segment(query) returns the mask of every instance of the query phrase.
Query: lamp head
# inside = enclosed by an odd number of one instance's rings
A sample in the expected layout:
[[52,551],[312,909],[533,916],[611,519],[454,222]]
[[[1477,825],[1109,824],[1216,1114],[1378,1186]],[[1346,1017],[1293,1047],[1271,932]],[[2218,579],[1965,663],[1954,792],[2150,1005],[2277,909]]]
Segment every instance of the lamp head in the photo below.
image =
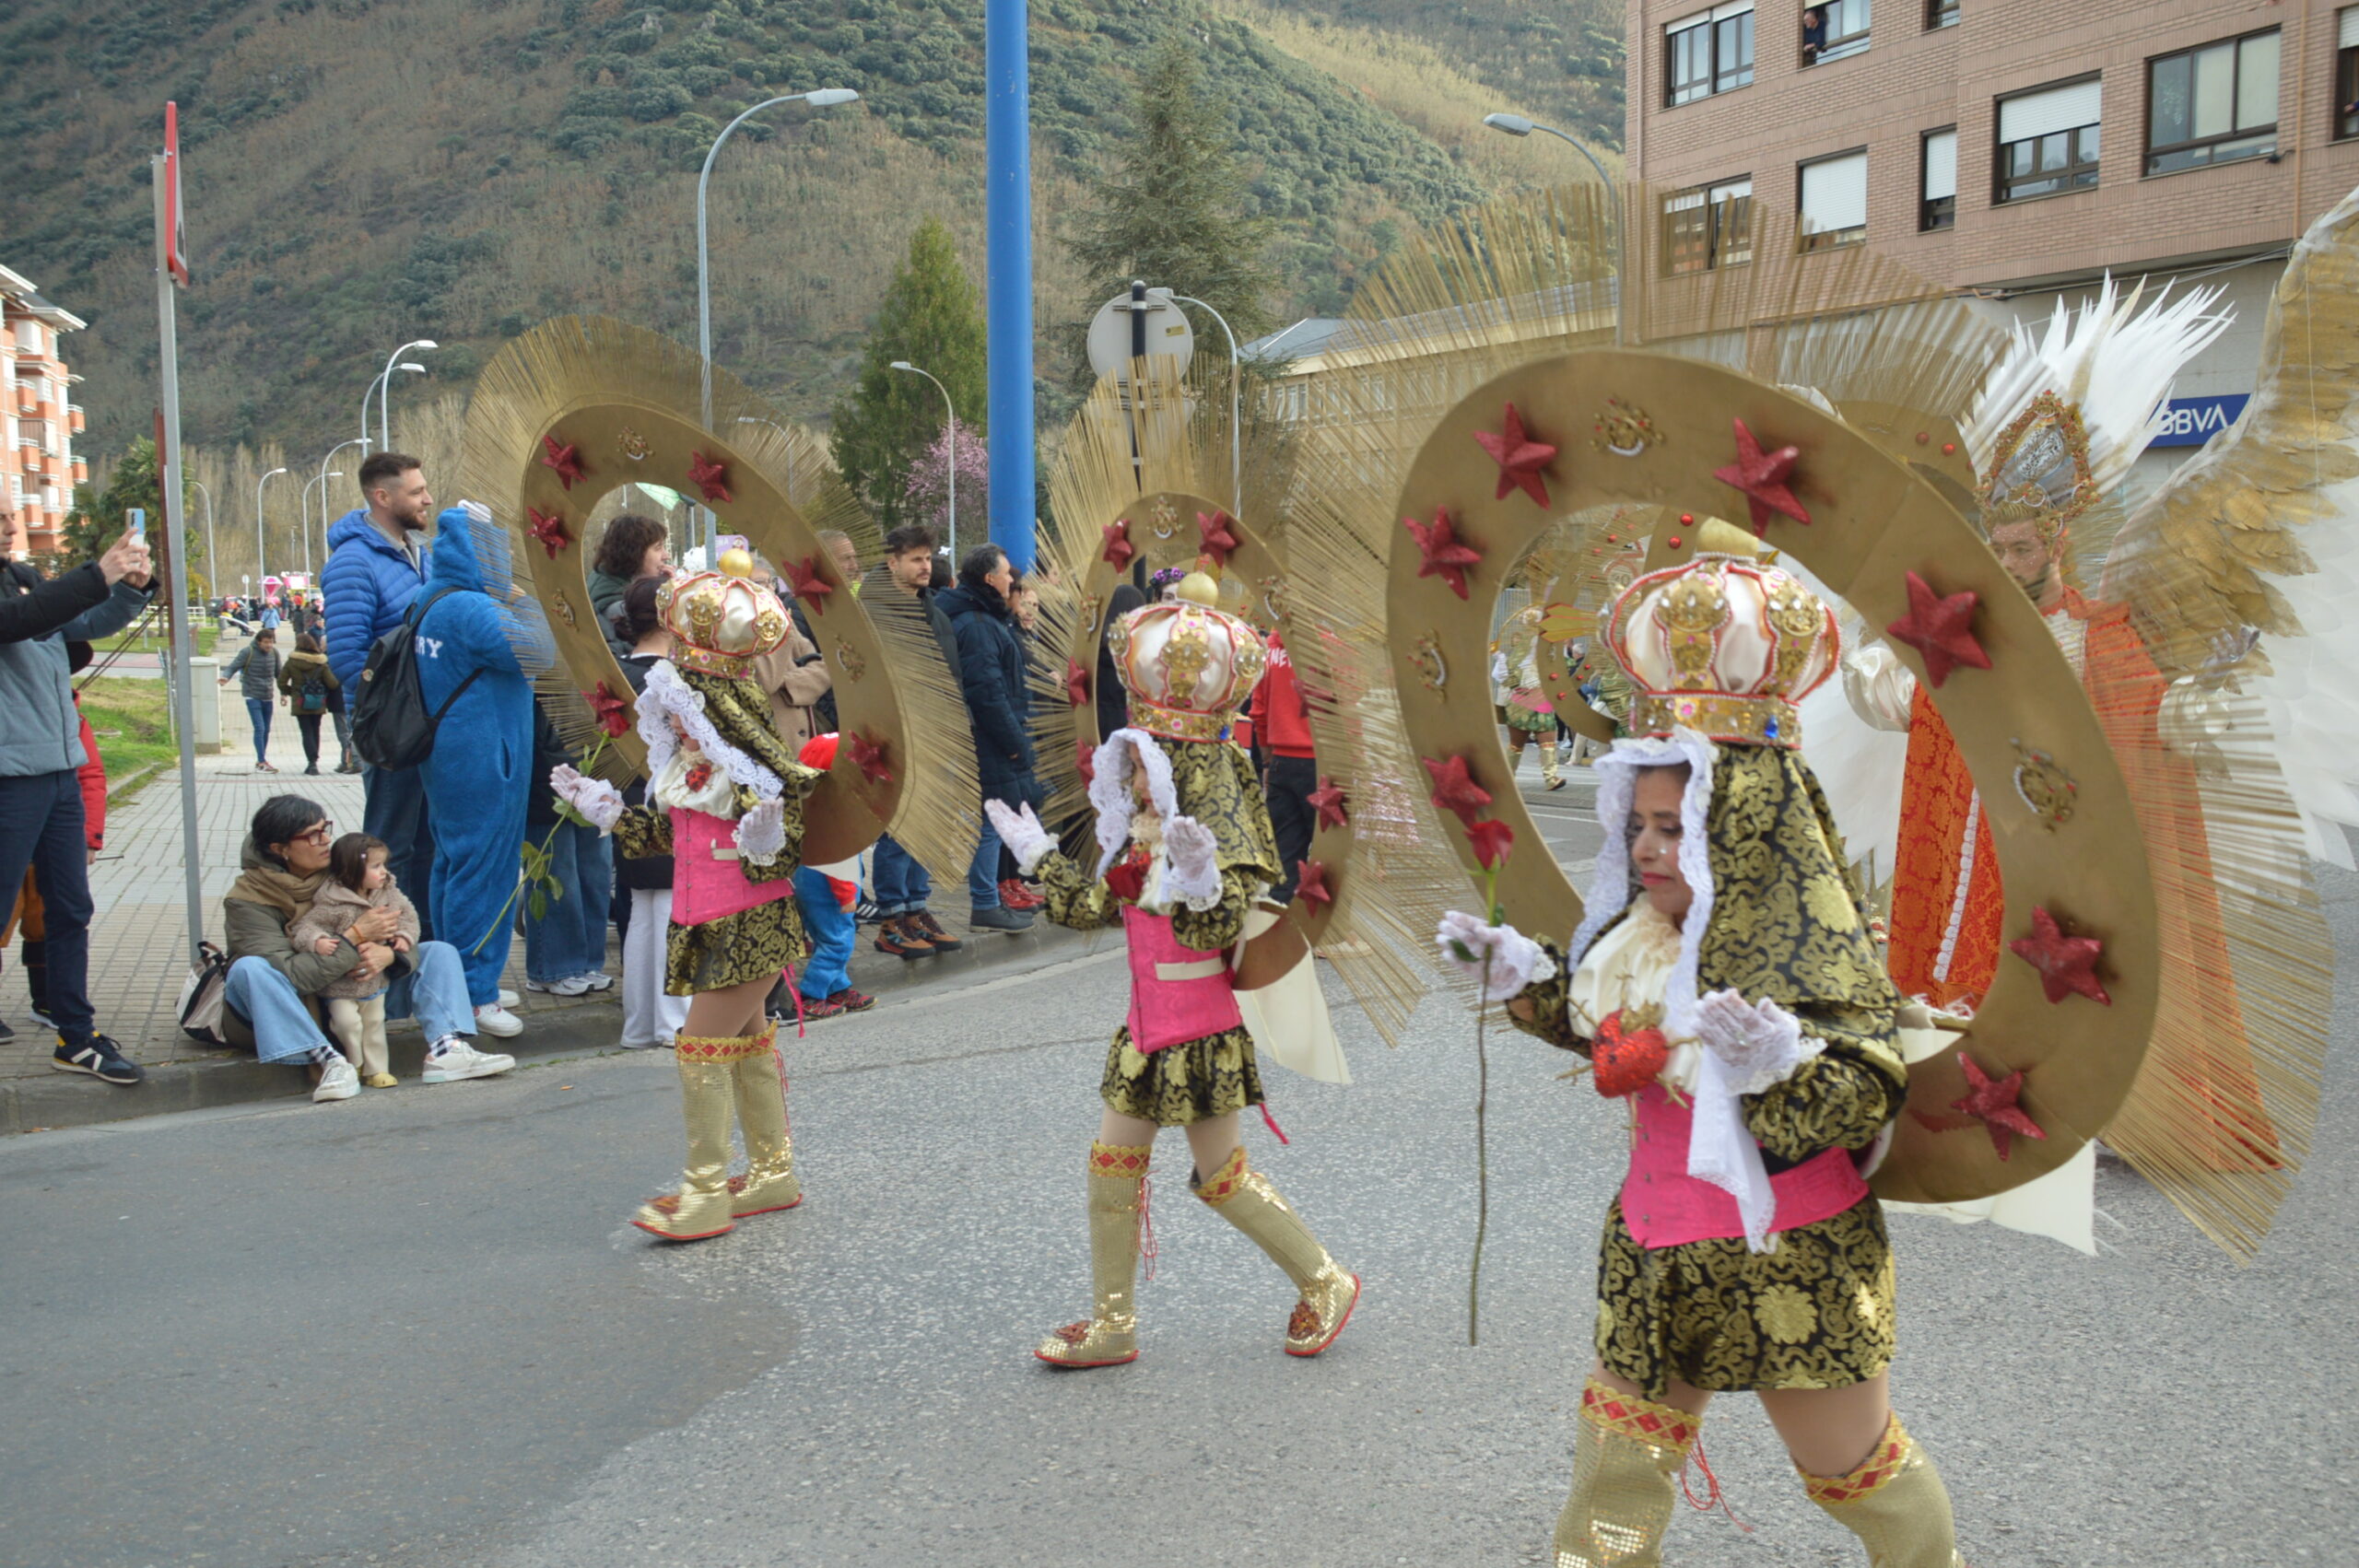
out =
[[818,89],[804,95],[804,100],[815,108],[831,107],[858,100],[861,95],[854,89],[837,88]]
[[1534,128],[1534,123],[1527,116],[1504,111],[1486,114],[1483,123],[1485,126],[1517,137],[1527,137]]
[[431,350],[439,347],[439,344],[433,340],[417,340],[410,344],[410,347]]
[[898,371],[913,372],[916,369],[910,362],[904,360],[891,362],[889,369]]
[[425,373],[426,368],[419,364],[413,362],[405,362],[395,366],[396,369],[406,372]]

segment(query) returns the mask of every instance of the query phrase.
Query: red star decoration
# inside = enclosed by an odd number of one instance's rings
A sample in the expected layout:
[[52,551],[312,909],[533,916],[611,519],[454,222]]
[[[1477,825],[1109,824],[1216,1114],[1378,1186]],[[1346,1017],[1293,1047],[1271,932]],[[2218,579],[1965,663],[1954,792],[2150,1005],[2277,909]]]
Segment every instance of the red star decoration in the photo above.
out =
[[792,587],[793,597],[808,604],[815,614],[824,614],[827,596],[834,591],[834,585],[826,581],[820,575],[817,556],[806,556],[801,563],[790,562],[786,564],[786,571]]
[[726,462],[708,458],[700,451],[692,451],[689,471],[689,481],[699,488],[706,503],[731,503],[733,497],[728,483],[728,468]]
[[1886,626],[1887,635],[1918,649],[1924,660],[1928,680],[1939,689],[1958,665],[1985,670],[1991,668],[1990,657],[1975,638],[1970,627],[1979,595],[1971,590],[1941,597],[1914,570],[1905,574],[1910,614]]
[[1100,558],[1120,572],[1126,568],[1138,552],[1128,537],[1128,520],[1119,520],[1102,529],[1103,546]]
[[1064,687],[1069,706],[1078,708],[1090,702],[1090,673],[1075,661],[1069,659],[1064,676]]
[[885,764],[885,746],[856,731],[848,731],[844,736],[844,747],[866,781],[872,784],[892,783],[895,775]]
[[1327,881],[1328,869],[1324,861],[1307,858],[1299,864],[1296,889],[1297,896],[1308,903],[1332,907],[1335,895]]
[[2044,906],[2035,908],[2033,935],[2009,942],[2010,951],[2039,969],[2046,999],[2053,1005],[2074,992],[2109,1007],[2111,999],[2095,972],[2105,944],[2095,938],[2066,936],[2053,915]]
[[1789,446],[1766,453],[1741,418],[1731,420],[1738,453],[1737,462],[1715,470],[1714,477],[1743,492],[1747,498],[1753,526],[1757,537],[1762,536],[1772,515],[1780,513],[1808,524],[1810,514],[1788,486],[1799,459],[1799,448]]
[[1467,600],[1466,570],[1483,560],[1482,551],[1459,540],[1447,509],[1438,509],[1432,524],[1423,524],[1413,519],[1403,519],[1403,523],[1416,543],[1422,556],[1418,577],[1439,577],[1462,600]]
[[1967,1095],[1951,1104],[1953,1109],[1985,1125],[2000,1160],[2009,1159],[2013,1137],[2018,1135],[2044,1141],[2048,1135],[2017,1104],[2025,1076],[2020,1069],[1997,1079],[1988,1076],[1970,1057],[1961,1052],[1958,1059],[1968,1086]]
[[1513,829],[1504,822],[1491,820],[1473,823],[1468,829],[1468,837],[1477,861],[1485,871],[1495,871],[1504,860],[1511,849],[1515,837]]
[[1196,519],[1200,535],[1200,554],[1211,556],[1216,565],[1226,567],[1230,554],[1239,547],[1240,542],[1231,529],[1234,521],[1225,511],[1215,510],[1213,514],[1196,513]]
[[545,435],[543,439],[544,455],[540,460],[541,464],[555,472],[563,488],[569,491],[572,484],[585,476],[590,471],[580,456],[578,447],[572,444],[561,444],[555,435]]
[[1331,777],[1321,775],[1319,781],[1319,787],[1305,798],[1314,809],[1319,827],[1343,827],[1348,823],[1347,794],[1334,783]]
[[1085,737],[1076,741],[1076,761],[1077,770],[1086,787],[1095,782],[1095,747],[1090,740]]
[[1426,757],[1421,760],[1434,785],[1431,802],[1437,809],[1454,813],[1470,830],[1474,825],[1476,813],[1492,803],[1493,796],[1472,780],[1464,756],[1455,755],[1443,761]]
[[620,737],[629,726],[629,704],[614,694],[602,679],[593,690],[583,693],[584,696],[604,731],[610,737]]
[[1476,431],[1473,438],[1501,468],[1494,498],[1504,498],[1514,489],[1520,488],[1543,508],[1551,503],[1542,473],[1558,452],[1558,447],[1532,439],[1516,406],[1511,403],[1506,404],[1502,433]]
[[565,527],[561,513],[543,514],[535,509],[527,507],[530,535],[544,545],[550,559],[554,559],[562,549],[572,542]]

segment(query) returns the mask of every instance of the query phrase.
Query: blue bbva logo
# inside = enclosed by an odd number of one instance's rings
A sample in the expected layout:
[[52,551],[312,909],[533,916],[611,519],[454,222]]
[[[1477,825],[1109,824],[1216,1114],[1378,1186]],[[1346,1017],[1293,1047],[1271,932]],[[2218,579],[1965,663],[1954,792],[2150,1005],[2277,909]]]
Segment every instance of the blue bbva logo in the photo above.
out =
[[2251,394],[2238,393],[2171,400],[2155,416],[2149,445],[2158,447],[2181,447],[2201,445],[2215,434],[2231,427],[2242,413]]

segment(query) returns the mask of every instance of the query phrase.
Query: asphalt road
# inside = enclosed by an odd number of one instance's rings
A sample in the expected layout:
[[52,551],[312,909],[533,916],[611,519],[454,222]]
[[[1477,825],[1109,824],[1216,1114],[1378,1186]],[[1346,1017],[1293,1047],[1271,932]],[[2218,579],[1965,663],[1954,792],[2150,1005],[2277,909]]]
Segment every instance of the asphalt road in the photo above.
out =
[[[1429,1002],[1407,1047],[1388,1052],[1331,987],[1359,1082],[1334,1089],[1269,1071],[1288,1148],[1253,1129],[1251,1153],[1367,1288],[1358,1316],[1326,1357],[1299,1363],[1278,1349],[1292,1294],[1272,1265],[1187,1196],[1182,1146],[1167,1137],[1155,1183],[1159,1277],[1143,1290],[1144,1359],[1128,1368],[1058,1375],[1030,1359],[1030,1343],[1087,1304],[1081,1176],[1104,1039],[1122,1008],[1122,965],[1108,950],[818,1027],[787,1048],[808,1203],[697,1247],[663,1248],[621,1221],[675,1175],[680,1138],[669,1061],[620,1055],[522,1071],[507,1081],[150,1119],[0,1142],[0,1564],[70,1568],[112,1565],[886,1565],[1513,1564],[1539,1562],[1566,1483],[1572,1413],[1587,1363],[1596,1228],[1622,1150],[1617,1114],[1520,1036],[1492,1040],[1491,1229],[1479,1349],[1466,1345],[1466,1264],[1474,1219],[1473,1032],[1463,1015]],[[2347,1025],[2338,1037],[2318,1149],[2259,1262],[2233,1266],[2131,1174],[2100,1169],[2106,1255],[1917,1217],[1895,1220],[1902,1281],[1901,1410],[1945,1469],[1975,1568],[2351,1563],[2355,1550],[2353,1227],[2359,1190]],[[1731,1398],[1707,1422],[1705,1447],[1743,1523],[1682,1511],[1668,1559],[1687,1568],[1861,1562],[1851,1539],[1805,1504],[1758,1409]],[[2340,948],[2359,951],[2359,878],[2325,872]]]

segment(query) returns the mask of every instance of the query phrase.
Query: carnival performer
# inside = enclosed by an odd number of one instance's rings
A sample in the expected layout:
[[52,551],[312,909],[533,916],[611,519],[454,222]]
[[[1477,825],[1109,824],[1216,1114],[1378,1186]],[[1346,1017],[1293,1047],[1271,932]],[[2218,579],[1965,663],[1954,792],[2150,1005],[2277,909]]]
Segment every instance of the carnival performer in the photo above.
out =
[[1136,609],[1115,624],[1109,642],[1130,698],[1130,722],[1096,749],[1089,784],[1099,856],[1087,872],[1064,857],[1028,805],[1018,813],[994,802],[985,807],[1025,874],[1041,878],[1050,919],[1080,930],[1121,926],[1126,934],[1133,987],[1127,1018],[1111,1038],[1100,1090],[1105,1107],[1086,1166],[1095,1297],[1091,1316],[1054,1331],[1034,1353],[1055,1367],[1078,1368],[1123,1364],[1138,1357],[1134,1281],[1144,1235],[1150,1235],[1148,1169],[1158,1129],[1184,1127],[1194,1163],[1190,1189],[1270,1256],[1297,1293],[1283,1347],[1292,1356],[1317,1356],[1340,1335],[1359,1296],[1360,1280],[1339,1266],[1262,1172],[1251,1168],[1238,1135],[1238,1112],[1263,1102],[1253,1041],[1240,1011],[1228,952],[1243,939],[1252,905],[1281,875],[1270,822],[1248,758],[1223,732],[1265,668],[1265,645],[1245,620],[1216,609],[1217,585],[1202,569],[1185,577],[1172,599]]
[[1511,773],[1519,768],[1526,745],[1537,746],[1544,788],[1551,791],[1563,788],[1556,742],[1557,718],[1552,702],[1542,683],[1540,668],[1542,607],[1535,602],[1509,617],[1494,657],[1493,676],[1503,691],[1501,708]]
[[[613,786],[562,765],[551,773],[554,791],[617,841],[626,857],[675,856],[664,991],[691,998],[686,1026],[674,1042],[687,1135],[687,1160],[681,1188],[641,1206],[630,1223],[667,1241],[698,1240],[728,1233],[738,1218],[794,1208],[803,1199],[789,1138],[783,1066],[763,1001],[788,965],[804,957],[808,945],[792,895],[806,799],[823,773],[800,765],[775,731],[767,696],[751,678],[751,661],[784,642],[790,620],[776,594],[753,581],[751,556],[737,549],[722,554],[719,568],[674,580],[658,592],[658,608],[675,645],[670,658],[651,665],[636,708],[651,779],[646,805],[628,806]],[[748,1156],[744,1174],[730,1176],[733,1112]]]
[[1907,1094],[1892,987],[1842,860],[1833,820],[1799,745],[1798,699],[1834,672],[1838,651],[1835,617],[1795,577],[1770,568],[1713,556],[1637,579],[1610,610],[1602,635],[1636,687],[1628,734],[1599,759],[1598,813],[1606,835],[1582,924],[1566,952],[1455,911],[1438,933],[1443,952],[1529,1033],[1590,1058],[1597,1091],[1629,1101],[1633,1138],[1626,1176],[1604,1220],[1593,1365],[1581,1398],[1571,1492],[1554,1535],[1555,1568],[1654,1562],[1708,1400],[1717,1392],[1757,1393],[1814,1503],[1862,1539],[1876,1568],[1955,1568],[1951,1504],[1931,1462],[1890,1410],[1886,1375],[1895,1346],[1893,1255],[1864,1172]]

